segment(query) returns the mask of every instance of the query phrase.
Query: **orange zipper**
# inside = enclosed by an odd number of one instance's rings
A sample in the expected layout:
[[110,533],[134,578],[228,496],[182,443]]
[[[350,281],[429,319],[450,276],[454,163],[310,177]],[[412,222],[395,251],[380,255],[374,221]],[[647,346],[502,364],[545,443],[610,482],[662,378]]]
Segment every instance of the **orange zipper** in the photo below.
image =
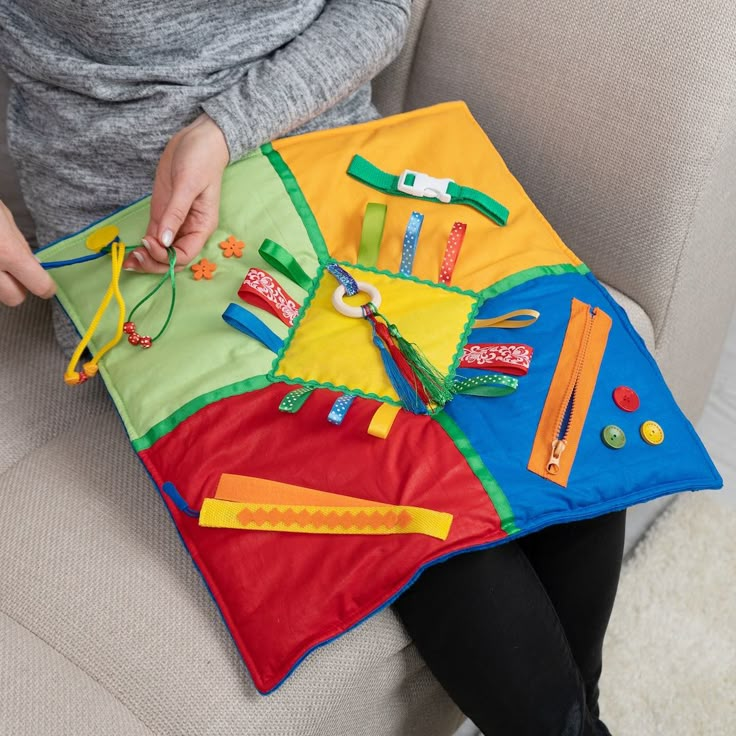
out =
[[566,486],[572,468],[602,360],[612,322],[609,316],[597,307],[593,309],[577,299],[572,299],[571,312],[560,354],[538,425],[528,465],[529,470],[561,486]]

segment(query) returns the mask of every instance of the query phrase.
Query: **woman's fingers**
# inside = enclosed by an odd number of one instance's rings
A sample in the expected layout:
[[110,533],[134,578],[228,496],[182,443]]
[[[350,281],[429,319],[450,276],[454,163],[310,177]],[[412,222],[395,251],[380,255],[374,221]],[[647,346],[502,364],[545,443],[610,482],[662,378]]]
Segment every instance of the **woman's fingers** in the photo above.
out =
[[0,303],[12,307],[20,305],[24,300],[26,295],[26,291],[16,279],[6,272],[0,271]]
[[34,257],[25,239],[18,229],[10,211],[0,202],[0,302],[9,306],[17,306],[25,299],[26,290],[42,298],[52,297],[56,290],[53,280]]

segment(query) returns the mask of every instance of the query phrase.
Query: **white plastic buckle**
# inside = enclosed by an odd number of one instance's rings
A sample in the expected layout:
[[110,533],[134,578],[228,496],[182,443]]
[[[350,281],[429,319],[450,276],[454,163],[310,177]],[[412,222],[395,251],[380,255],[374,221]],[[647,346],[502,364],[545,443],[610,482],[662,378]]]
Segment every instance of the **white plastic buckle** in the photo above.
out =
[[[444,179],[439,179],[428,175],[424,173],[406,169],[400,175],[397,187],[400,192],[417,197],[437,199],[444,203],[449,203],[451,198],[447,191],[450,183],[454,183],[454,180],[448,178]],[[414,178],[413,184],[406,184],[406,177],[413,174]]]

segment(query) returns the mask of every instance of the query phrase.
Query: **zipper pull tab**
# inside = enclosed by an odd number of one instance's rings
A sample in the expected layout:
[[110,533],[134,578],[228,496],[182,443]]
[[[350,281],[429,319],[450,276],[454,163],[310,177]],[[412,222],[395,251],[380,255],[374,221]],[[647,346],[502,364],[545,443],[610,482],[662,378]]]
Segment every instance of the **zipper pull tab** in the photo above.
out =
[[558,439],[552,442],[552,452],[547,464],[547,472],[554,475],[558,473],[560,468],[560,457],[562,453],[566,448],[566,441]]

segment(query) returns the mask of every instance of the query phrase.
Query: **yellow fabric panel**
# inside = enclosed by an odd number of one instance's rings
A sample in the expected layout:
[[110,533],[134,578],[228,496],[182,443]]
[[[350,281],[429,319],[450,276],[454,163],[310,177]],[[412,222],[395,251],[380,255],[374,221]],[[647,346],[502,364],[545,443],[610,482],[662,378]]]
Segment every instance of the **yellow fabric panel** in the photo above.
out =
[[443,540],[447,538],[453,518],[451,514],[410,506],[367,505],[358,507],[244,503],[225,501],[210,498],[204,500],[199,519],[199,526],[250,530],[343,535],[380,535],[417,533]]
[[[413,209],[426,214],[412,271],[418,277],[436,282],[449,233],[456,219],[469,225],[453,276],[453,286],[479,291],[503,278],[529,268],[544,265],[571,264],[580,266],[581,261],[565,246],[513,177],[463,102],[451,102],[364,124],[317,132],[273,143],[295,176],[315,216],[333,258],[356,262],[366,202],[386,203],[388,210],[378,268],[393,271],[399,268],[404,231]],[[354,154],[359,154],[384,171],[396,175],[409,168],[440,178],[453,178],[458,184],[482,191],[505,205],[511,212],[506,226],[500,227],[470,207],[382,194],[352,179],[345,173]]]
[[273,504],[320,506],[320,505],[339,506],[390,506],[390,505],[327,492],[261,478],[223,473],[220,478],[214,497],[220,500],[260,504],[268,503]]
[[[337,312],[330,300],[339,283],[326,271],[313,297],[299,321],[289,344],[274,373],[303,383],[314,381],[395,401],[399,399],[386,374],[379,351],[372,341],[372,327],[366,319],[346,317]],[[467,324],[477,302],[477,297],[393,275],[388,275],[346,266],[346,270],[357,280],[370,283],[379,290],[382,300],[379,311],[395,324],[404,338],[418,345],[432,364],[444,374],[449,374]],[[367,302],[366,294],[344,298],[347,303],[355,306]]]

